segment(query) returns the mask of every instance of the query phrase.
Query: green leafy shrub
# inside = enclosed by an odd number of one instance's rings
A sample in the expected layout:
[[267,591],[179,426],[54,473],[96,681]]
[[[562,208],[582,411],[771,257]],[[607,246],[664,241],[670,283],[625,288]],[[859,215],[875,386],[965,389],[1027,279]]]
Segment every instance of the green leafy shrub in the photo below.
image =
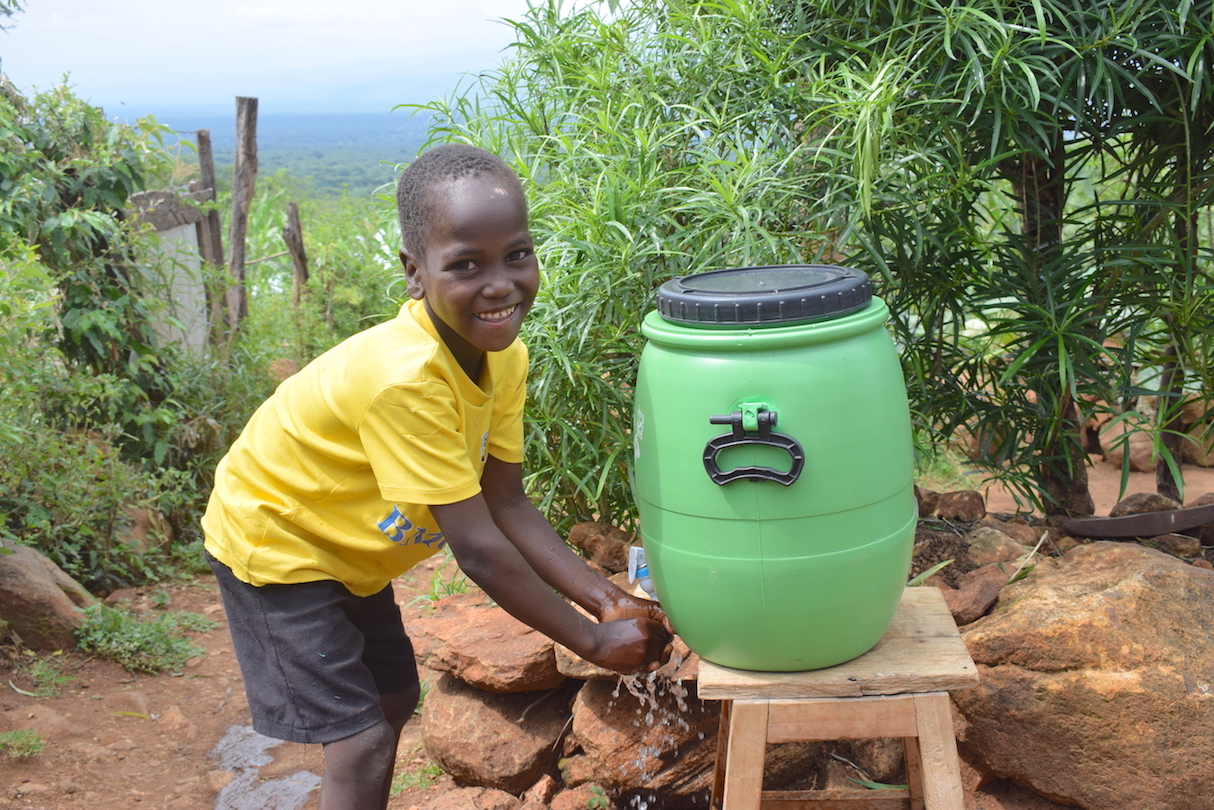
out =
[[78,638],[81,649],[116,661],[129,671],[152,673],[180,670],[189,659],[202,654],[202,649],[181,635],[184,630],[204,631],[212,629],[219,624],[197,614],[175,611],[140,615],[104,605],[95,605],[85,609],[85,622],[78,631]]
[[[140,405],[156,408],[165,391],[164,367],[146,305],[153,297],[143,288],[145,277],[134,268],[125,204],[129,196],[170,165],[162,140],[164,128],[147,118],[133,127],[106,121],[101,111],[62,87],[25,99],[7,87],[0,97],[0,181],[5,193],[0,208],[0,244],[11,249],[31,245],[57,287],[57,326],[52,338],[66,363],[84,372],[111,375],[129,381],[139,392]],[[136,418],[137,408],[122,413]]]
[[524,333],[535,361],[526,462],[538,500],[558,522],[591,518],[627,525],[632,518],[627,485],[630,393],[640,342],[637,328],[656,285],[671,276],[734,265],[824,260],[868,271],[891,311],[918,434],[940,442],[964,435],[977,439],[976,469],[1053,515],[1091,513],[1082,427],[1093,414],[1130,411],[1140,396],[1162,401],[1150,430],[1160,456],[1159,485],[1180,497],[1181,407],[1198,391],[1210,391],[1214,257],[1210,244],[1214,181],[1214,44],[1193,3],[1086,4],[982,0],[942,9],[936,2],[809,3],[703,0],[570,4],[540,0],[514,25],[517,37],[510,60],[424,110],[432,114],[434,140],[481,144],[513,161],[527,185],[546,283]]
[[[251,257],[247,273],[251,301],[250,312],[237,339],[240,344],[265,354],[269,360],[289,359],[301,366],[343,339],[396,314],[403,291],[394,289],[403,273],[397,256],[398,240],[394,206],[387,200],[346,196],[324,199],[307,196],[290,178],[278,175],[264,179],[251,205],[246,253]],[[298,203],[310,277],[297,302],[293,301],[293,270],[291,260],[284,253],[283,232],[289,202]]]
[[146,546],[122,541],[136,509],[171,511],[195,499],[183,474],[170,470],[145,470],[124,460],[109,435],[100,431],[59,431],[47,428],[30,428],[13,437],[0,437],[0,453],[6,461],[0,468],[0,540],[36,547],[93,593],[107,593],[119,587],[172,576],[180,567],[190,543],[170,544],[168,532],[149,537]]
[[600,520],[628,528],[636,518],[630,487],[632,394],[642,342],[640,321],[654,306],[654,288],[672,277],[725,267],[812,261],[830,247],[832,222],[820,218],[807,200],[819,191],[798,176],[798,167],[812,157],[802,146],[793,111],[804,90],[786,79],[805,68],[762,4],[620,4],[609,13],[604,5],[590,4],[568,11],[554,0],[535,4],[516,26],[518,40],[511,61],[450,98],[422,107],[434,117],[434,140],[471,141],[511,160],[526,186],[545,281],[522,334],[533,359],[528,395],[527,473],[540,507],[563,529],[580,520]]
[[[150,120],[131,127],[106,121],[100,112],[62,88],[27,99],[5,87],[0,90],[0,454],[0,540],[37,547],[94,593],[164,577],[198,567],[199,518],[210,484],[210,470],[227,441],[225,425],[248,417],[244,373],[158,344],[151,323],[165,292],[150,261],[154,238],[133,232],[125,203],[131,193],[158,179],[167,164],[159,143],[160,127]],[[136,510],[153,510],[167,519],[167,529],[137,549],[118,539]]]

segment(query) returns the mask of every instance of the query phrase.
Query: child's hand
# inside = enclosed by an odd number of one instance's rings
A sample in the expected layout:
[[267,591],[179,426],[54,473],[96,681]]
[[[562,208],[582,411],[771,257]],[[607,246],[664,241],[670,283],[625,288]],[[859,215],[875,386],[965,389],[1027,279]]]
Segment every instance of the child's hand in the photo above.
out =
[[622,590],[618,590],[612,594],[602,608],[598,617],[599,621],[604,622],[627,618],[638,618],[647,619],[661,623],[669,633],[673,634],[673,629],[666,614],[658,602],[633,595]]
[[673,646],[673,629],[666,614],[658,602],[633,595],[616,587],[601,605],[599,615],[600,627],[632,621],[638,621],[650,640],[659,639],[663,642],[659,650],[656,646],[646,651],[644,662],[629,669],[622,669],[618,666],[604,663],[598,664],[606,668],[625,673],[654,671],[669,659]]
[[668,625],[649,618],[621,618],[596,624],[596,650],[586,657],[590,662],[607,669],[626,674],[655,671],[668,660],[673,646],[672,635]]

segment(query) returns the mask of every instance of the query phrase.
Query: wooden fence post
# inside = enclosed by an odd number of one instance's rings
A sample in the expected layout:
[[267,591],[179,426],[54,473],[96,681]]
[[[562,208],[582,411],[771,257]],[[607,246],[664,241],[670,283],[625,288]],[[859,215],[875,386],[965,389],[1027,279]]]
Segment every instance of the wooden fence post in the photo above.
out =
[[[204,217],[197,223],[197,234],[202,261],[213,268],[221,268],[225,265],[219,208],[213,204],[217,201],[217,187],[212,145],[209,130],[201,129],[196,134],[200,172],[200,183],[203,202],[212,204]],[[209,329],[209,341],[213,346],[222,339],[223,325],[226,321],[226,309],[223,294],[217,296],[209,283],[206,287]]]
[[246,97],[237,97],[237,124],[236,135],[237,145],[233,178],[229,268],[233,283],[227,294],[228,325],[230,332],[235,332],[248,313],[247,292],[245,284],[245,238],[247,234],[248,216],[254,194],[257,172],[256,128],[258,99]]
[[288,205],[288,221],[283,230],[283,237],[292,261],[293,270],[292,306],[297,309],[308,280],[308,269],[298,205],[291,201]]

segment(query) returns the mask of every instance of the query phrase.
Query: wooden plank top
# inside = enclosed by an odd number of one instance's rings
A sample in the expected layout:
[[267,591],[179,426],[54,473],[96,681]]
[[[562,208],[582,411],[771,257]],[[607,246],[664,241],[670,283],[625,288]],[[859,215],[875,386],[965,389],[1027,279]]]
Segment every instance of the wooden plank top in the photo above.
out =
[[906,587],[888,631],[872,650],[853,660],[829,668],[799,672],[756,672],[733,669],[700,660],[698,676],[698,694],[701,699],[793,699],[853,697],[962,689],[976,686],[979,679],[976,667],[966,648],[940,590],[931,586]]

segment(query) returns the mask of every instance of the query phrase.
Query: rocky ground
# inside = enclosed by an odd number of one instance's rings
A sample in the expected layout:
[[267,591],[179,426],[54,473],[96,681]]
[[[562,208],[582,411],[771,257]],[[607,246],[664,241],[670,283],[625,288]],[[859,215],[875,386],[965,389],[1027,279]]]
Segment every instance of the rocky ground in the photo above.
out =
[[[218,621],[216,629],[190,635],[205,653],[189,662],[181,672],[156,675],[130,674],[112,662],[69,651],[53,657],[62,663],[58,697],[33,697],[36,685],[28,672],[35,658],[13,647],[0,647],[0,733],[21,729],[37,730],[46,746],[38,756],[15,759],[0,755],[0,808],[215,808],[219,810],[296,810],[315,806],[315,784],[324,764],[320,746],[273,744],[250,733],[243,688],[227,634],[218,593],[209,576],[191,582],[150,588],[129,594],[134,608],[191,611]],[[400,789],[389,805],[397,810],[473,807],[473,796],[458,793],[450,778],[436,773],[422,747],[419,721],[407,726],[396,764]],[[1046,810],[1058,806],[1003,780],[979,786],[979,776],[967,767],[964,774],[972,810]],[[435,590],[433,580],[440,557],[397,582],[397,599],[407,619],[422,617]],[[1092,478],[1098,513],[1105,515],[1117,496],[1116,475],[1098,473]],[[584,790],[552,804],[555,809],[604,805],[591,791]],[[1192,494],[1214,491],[1214,470],[1194,469],[1188,479]],[[987,492],[991,511],[1012,511],[1002,492]],[[1153,483],[1134,481],[1132,488],[1153,489]]]

